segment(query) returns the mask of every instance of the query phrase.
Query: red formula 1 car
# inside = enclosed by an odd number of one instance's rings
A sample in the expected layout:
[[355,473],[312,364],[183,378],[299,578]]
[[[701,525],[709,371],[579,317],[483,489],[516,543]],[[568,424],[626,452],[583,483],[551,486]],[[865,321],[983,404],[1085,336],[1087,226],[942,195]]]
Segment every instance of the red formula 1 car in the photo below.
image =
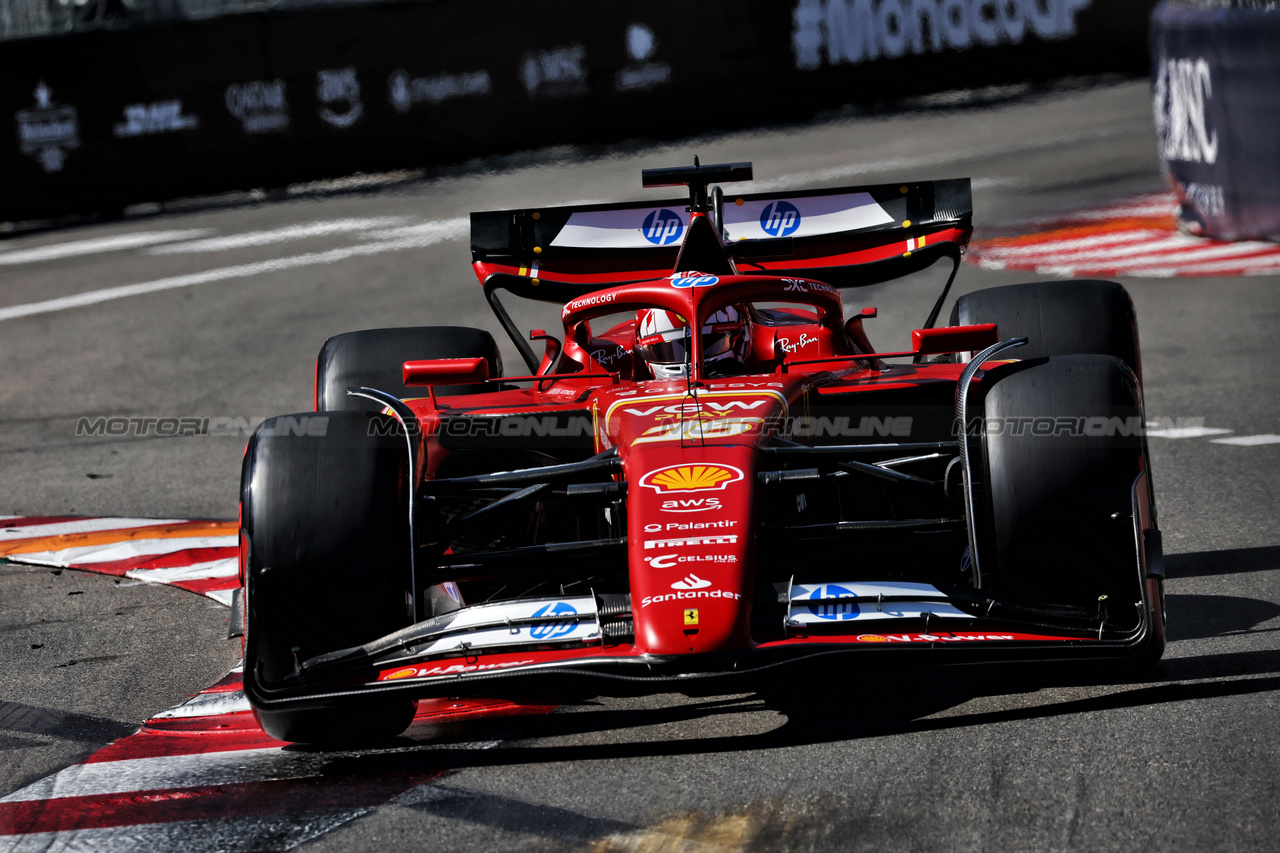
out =
[[[896,278],[946,258],[956,265],[972,230],[968,180],[732,196],[717,185],[751,179],[750,163],[645,171],[645,186],[688,186],[688,200],[473,213],[473,266],[489,302],[527,365],[505,376],[494,339],[481,330],[446,326],[370,330],[331,337],[316,363],[316,413],[272,419],[250,441],[243,466],[241,515],[245,690],[266,731],[284,740],[317,741],[387,737],[407,727],[419,696],[575,697],[660,692],[736,692],[801,672],[806,665],[1107,657],[1150,665],[1163,651],[1162,555],[1144,439],[1141,370],[1134,308],[1121,286],[1105,282],[1034,283],[976,291],[958,299],[947,327],[934,328],[947,289],[908,346],[877,352],[865,330],[875,308],[846,317],[841,291]],[[563,332],[519,332],[501,294],[562,305]]]

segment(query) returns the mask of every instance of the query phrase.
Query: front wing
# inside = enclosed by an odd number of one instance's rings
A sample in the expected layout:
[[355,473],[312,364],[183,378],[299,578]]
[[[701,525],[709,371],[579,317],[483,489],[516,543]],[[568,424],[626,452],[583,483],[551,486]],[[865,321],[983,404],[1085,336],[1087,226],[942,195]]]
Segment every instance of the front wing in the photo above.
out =
[[[246,695],[257,708],[286,710],[352,704],[393,697],[497,696],[507,698],[600,695],[633,695],[666,692],[705,694],[748,691],[803,678],[813,667],[936,664],[1132,657],[1141,652],[1150,636],[1150,602],[1134,602],[1145,613],[1138,630],[1128,637],[1103,636],[1082,626],[1050,626],[1033,618],[995,619],[978,614],[978,598],[913,582],[794,584],[778,595],[785,612],[782,637],[742,650],[711,655],[663,657],[635,654],[628,643],[615,641],[618,625],[625,617],[623,596],[575,596],[475,605],[423,622],[371,643],[301,661],[295,679],[269,688],[247,667],[244,679]],[[246,660],[253,660],[251,635],[247,637]]]

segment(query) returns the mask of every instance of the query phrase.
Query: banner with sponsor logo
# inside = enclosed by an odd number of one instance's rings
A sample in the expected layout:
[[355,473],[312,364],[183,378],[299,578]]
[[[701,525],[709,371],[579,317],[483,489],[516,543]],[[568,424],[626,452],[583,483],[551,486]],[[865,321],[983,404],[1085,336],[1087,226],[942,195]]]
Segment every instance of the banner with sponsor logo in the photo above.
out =
[[[504,0],[399,1],[344,6],[330,5],[98,29],[0,42],[0,110],[12,117],[10,143],[0,148],[7,191],[0,195],[0,220],[41,218],[234,189],[267,188],[357,172],[438,165],[547,145],[686,136],[693,132],[800,119],[842,104],[875,104],[932,92],[1102,72],[1145,73],[1148,0],[713,0],[692,5],[668,0],[562,0],[550,8]],[[783,232],[799,219],[780,203],[771,211],[743,211]],[[655,234],[675,234],[680,222],[654,220]]]
[[1190,231],[1228,240],[1262,238],[1280,241],[1280,6],[1266,6],[1218,0],[1161,4],[1152,19],[1153,106],[1161,158],[1168,178],[1181,203],[1181,221]]

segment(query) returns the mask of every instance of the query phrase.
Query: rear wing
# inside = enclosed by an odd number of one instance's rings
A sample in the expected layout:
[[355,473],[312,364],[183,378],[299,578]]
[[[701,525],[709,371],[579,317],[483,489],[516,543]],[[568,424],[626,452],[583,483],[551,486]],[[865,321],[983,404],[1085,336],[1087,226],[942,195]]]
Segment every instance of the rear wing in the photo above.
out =
[[[727,253],[741,273],[812,278],[843,288],[880,283],[926,267],[943,257],[958,259],[972,232],[972,201],[968,178],[805,191],[746,194],[714,192],[709,216],[724,236]],[[494,211],[471,214],[471,245],[474,270],[489,292],[492,285],[530,299],[561,303],[602,288],[670,276],[691,221],[689,198],[658,201]]]

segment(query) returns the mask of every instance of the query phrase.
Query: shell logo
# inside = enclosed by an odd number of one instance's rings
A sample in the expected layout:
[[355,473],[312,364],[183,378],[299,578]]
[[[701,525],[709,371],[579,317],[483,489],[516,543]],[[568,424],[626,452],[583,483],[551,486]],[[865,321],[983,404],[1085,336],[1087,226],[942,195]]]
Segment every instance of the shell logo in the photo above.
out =
[[879,635],[864,634],[856,637],[856,641],[861,642],[886,642],[888,641],[886,637]]
[[640,485],[654,489],[657,493],[674,492],[689,492],[726,489],[730,483],[741,481],[744,477],[743,471],[733,466],[708,464],[706,465],[675,465],[649,472],[640,481]]
[[413,667],[409,667],[392,672],[385,676],[382,680],[393,680],[417,676],[417,669]]

